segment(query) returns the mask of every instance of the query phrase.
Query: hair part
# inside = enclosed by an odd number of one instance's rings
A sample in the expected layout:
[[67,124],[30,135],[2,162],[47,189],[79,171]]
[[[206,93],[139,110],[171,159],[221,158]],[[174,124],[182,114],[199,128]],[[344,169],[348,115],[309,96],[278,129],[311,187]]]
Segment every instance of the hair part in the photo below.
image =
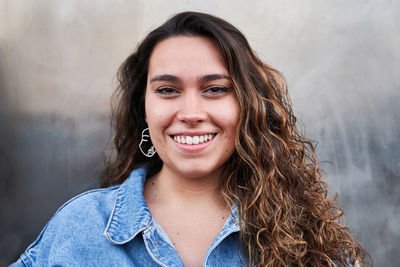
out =
[[249,265],[268,266],[343,266],[354,265],[356,261],[361,265],[363,248],[352,236],[349,231],[339,220],[344,215],[335,199],[327,199],[327,185],[322,179],[313,144],[296,128],[296,119],[293,113],[284,78],[279,72],[261,61],[252,50],[244,35],[236,28],[224,20],[208,14],[195,12],[183,12],[174,16],[162,25],[148,34],[146,38],[140,43],[135,52],[126,59],[120,68],[118,74],[119,85],[113,96],[113,118],[112,123],[115,133],[113,138],[115,152],[114,159],[110,161],[104,172],[103,187],[121,183],[127,178],[132,170],[145,164],[150,164],[151,176],[162,168],[162,160],[156,155],[150,159],[142,155],[138,147],[141,137],[141,131],[147,127],[144,117],[144,100],[150,56],[156,45],[165,39],[178,36],[200,36],[210,38],[219,48],[228,69],[240,108],[239,121],[235,142],[236,150],[225,165],[224,180],[221,190],[227,205],[238,205],[241,221],[240,242]]

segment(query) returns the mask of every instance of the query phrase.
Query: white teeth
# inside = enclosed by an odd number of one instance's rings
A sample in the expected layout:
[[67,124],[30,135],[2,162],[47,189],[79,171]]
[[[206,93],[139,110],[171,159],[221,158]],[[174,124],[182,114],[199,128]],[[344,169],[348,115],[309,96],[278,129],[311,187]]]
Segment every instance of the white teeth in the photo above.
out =
[[194,136],[193,139],[193,144],[199,144],[199,140],[200,140],[199,136]]
[[215,137],[215,135],[213,134],[205,134],[207,135],[193,136],[178,136],[178,135],[173,137],[175,141],[182,144],[195,145],[205,142],[209,141]]
[[186,143],[192,145],[190,144],[194,144],[193,143],[192,137],[188,136],[186,138]]

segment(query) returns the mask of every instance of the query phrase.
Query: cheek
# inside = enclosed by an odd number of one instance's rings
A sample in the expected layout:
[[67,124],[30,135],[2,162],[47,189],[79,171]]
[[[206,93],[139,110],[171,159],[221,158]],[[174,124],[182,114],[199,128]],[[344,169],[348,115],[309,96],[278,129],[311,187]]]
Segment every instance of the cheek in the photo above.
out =
[[146,102],[146,121],[150,129],[151,133],[151,135],[158,136],[162,134],[165,129],[169,126],[171,122],[173,117],[173,113],[170,105],[166,105],[159,101],[155,103],[151,101],[147,101],[149,102]]
[[169,118],[168,114],[163,114],[159,112],[155,111],[157,112],[151,111],[153,112],[149,112],[147,116],[147,122],[149,126],[149,127],[158,132],[163,129],[167,127],[169,124],[170,119]]
[[146,88],[144,99],[145,104],[144,111],[144,115],[146,123],[148,124],[148,117],[149,107],[150,103],[147,102],[149,102],[148,89]]
[[223,149],[227,156],[230,156],[234,152],[235,148],[235,142],[236,130],[238,126],[239,110],[238,106],[236,101],[229,101],[222,103],[217,107],[214,108],[214,120],[224,132],[224,142]]
[[150,130],[150,137],[153,144],[156,148],[156,149],[160,150],[163,145],[165,141],[165,129],[167,128],[166,119],[165,117],[152,110],[147,114],[147,120],[148,126]]
[[234,105],[233,103],[229,105],[230,106],[226,108],[229,109],[229,114],[226,115],[226,125],[229,129],[229,133],[230,153],[235,149],[235,137],[237,130],[236,132],[239,122],[239,108],[237,103],[235,99]]
[[151,128],[158,124],[159,121],[162,114],[159,107],[160,106],[158,102],[160,102],[151,94],[150,94],[148,89],[146,90],[145,105],[145,119],[147,123]]
[[238,125],[239,109],[237,104],[236,101],[230,101],[226,103],[225,103],[217,108],[217,113],[216,111],[215,116],[217,116],[219,121],[221,122],[221,126],[227,131],[235,133],[237,125]]

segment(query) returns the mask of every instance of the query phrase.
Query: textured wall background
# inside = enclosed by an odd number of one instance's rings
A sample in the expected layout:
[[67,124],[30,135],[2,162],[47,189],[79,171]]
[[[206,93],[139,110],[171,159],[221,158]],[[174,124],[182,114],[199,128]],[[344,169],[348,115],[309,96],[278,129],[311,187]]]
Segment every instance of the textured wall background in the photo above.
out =
[[317,1],[292,0],[270,1],[130,1],[126,0],[110,1],[2,0],[0,4],[0,128],[0,265],[4,265],[15,259],[35,238],[58,207],[74,195],[98,185],[98,178],[110,137],[109,120],[109,99],[115,85],[116,69],[148,31],[178,11],[191,10],[205,11],[221,16],[240,28],[263,59],[282,71],[287,78],[295,109],[307,135],[319,143],[317,150],[320,160],[329,161],[322,165],[327,173],[331,193],[339,192],[339,201],[347,214],[349,226],[356,237],[361,240],[378,266],[399,266],[400,242],[400,107],[400,49],[400,1]]

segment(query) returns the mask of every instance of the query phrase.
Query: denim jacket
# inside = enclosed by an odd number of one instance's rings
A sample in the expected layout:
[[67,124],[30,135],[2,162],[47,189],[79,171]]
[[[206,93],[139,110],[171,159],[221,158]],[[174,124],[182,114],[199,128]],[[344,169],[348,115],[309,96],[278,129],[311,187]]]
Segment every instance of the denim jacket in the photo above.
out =
[[[146,168],[143,167],[133,171],[124,183],[104,189],[99,189],[86,192],[72,199],[62,206],[48,223],[37,238],[12,266],[151,266],[184,266],[176,250],[166,234],[160,226],[152,217],[143,196],[143,185],[146,178]],[[202,266],[244,266],[243,257],[239,252],[238,235],[239,230],[237,209],[234,207],[222,230],[212,243],[205,256]]]

